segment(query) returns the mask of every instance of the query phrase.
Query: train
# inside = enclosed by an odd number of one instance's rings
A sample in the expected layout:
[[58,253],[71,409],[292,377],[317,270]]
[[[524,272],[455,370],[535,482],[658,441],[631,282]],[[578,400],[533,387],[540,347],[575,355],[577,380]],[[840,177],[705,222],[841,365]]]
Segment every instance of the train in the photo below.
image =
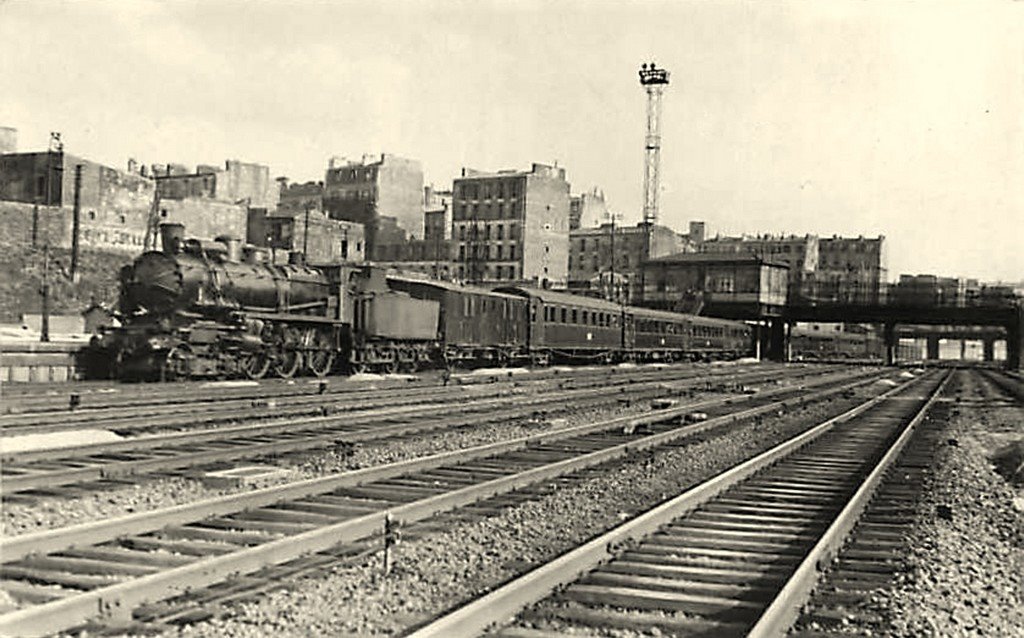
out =
[[88,375],[93,378],[152,379],[289,377],[305,374],[321,377],[333,373],[416,371],[427,367],[541,365],[563,362],[590,363],[734,359],[753,353],[752,328],[743,323],[629,306],[519,284],[490,288],[394,275],[370,264],[305,265],[300,258],[285,264],[266,263],[263,251],[226,238],[215,241],[188,239],[167,231],[163,238],[164,250],[146,252],[120,271],[119,325],[94,338],[88,350]]

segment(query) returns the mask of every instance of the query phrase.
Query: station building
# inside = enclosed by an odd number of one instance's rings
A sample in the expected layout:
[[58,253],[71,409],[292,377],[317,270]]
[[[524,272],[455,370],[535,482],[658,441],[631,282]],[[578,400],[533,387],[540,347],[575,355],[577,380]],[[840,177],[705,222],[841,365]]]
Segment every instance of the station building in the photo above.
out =
[[643,265],[644,282],[642,306],[672,311],[739,319],[780,317],[787,300],[789,267],[785,263],[750,254],[679,253],[647,260]]

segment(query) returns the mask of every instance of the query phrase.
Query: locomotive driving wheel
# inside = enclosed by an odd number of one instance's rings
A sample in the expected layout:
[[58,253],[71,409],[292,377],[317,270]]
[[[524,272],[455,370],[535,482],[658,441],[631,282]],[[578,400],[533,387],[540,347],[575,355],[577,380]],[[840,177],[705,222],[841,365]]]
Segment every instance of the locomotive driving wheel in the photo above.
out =
[[192,352],[190,347],[186,344],[180,344],[171,348],[165,356],[160,371],[160,381],[168,381],[186,379],[191,375],[191,366]]
[[278,354],[273,366],[274,371],[280,378],[290,378],[295,375],[302,363],[302,355],[300,351],[290,346],[286,346]]
[[248,378],[255,380],[263,378],[267,373],[271,365],[271,358],[264,352],[245,353],[240,357],[239,366],[244,375]]
[[317,377],[322,377],[328,374],[333,367],[335,360],[335,354],[330,337],[326,330],[313,328],[305,330],[303,341],[307,349],[306,360],[306,368]]

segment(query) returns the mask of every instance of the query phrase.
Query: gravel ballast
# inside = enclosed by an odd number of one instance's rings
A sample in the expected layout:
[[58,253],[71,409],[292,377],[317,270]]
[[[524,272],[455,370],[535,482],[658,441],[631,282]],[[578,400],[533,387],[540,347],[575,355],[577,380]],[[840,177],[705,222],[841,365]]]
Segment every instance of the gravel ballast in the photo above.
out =
[[[633,456],[627,462],[583,473],[580,479],[553,491],[539,491],[536,499],[515,504],[490,517],[465,520],[456,515],[429,524],[435,531],[398,545],[395,569],[389,577],[383,577],[379,553],[353,565],[338,566],[286,584],[286,589],[268,592],[257,601],[234,604],[228,616],[181,628],[181,634],[192,636],[281,636],[394,634],[426,620],[555,556],[642,511],[820,421],[887,389],[874,386],[855,392],[855,398],[842,398],[766,418],[678,447],[665,448]],[[408,530],[410,537],[415,536],[416,525]]]
[[[435,431],[420,437],[365,443],[350,449],[329,449],[292,454],[280,459],[249,460],[236,465],[281,465],[293,470],[294,480],[323,477],[335,473],[388,464],[413,458],[516,438],[626,415],[644,414],[650,411],[649,404],[638,402],[631,406],[579,411],[560,418],[547,418],[531,421],[521,421]],[[212,487],[184,472],[180,475],[140,477],[137,483],[106,487],[95,492],[84,488],[78,496],[41,497],[23,501],[16,499],[4,504],[0,535],[11,536],[67,526],[108,517],[153,510],[251,490],[256,486]],[[710,396],[705,394],[686,400],[693,401]]]
[[[1014,506],[1015,490],[993,468],[991,440],[1010,430],[1023,439],[1024,408],[987,408],[974,405],[960,409],[950,422],[946,436],[953,444],[942,446],[935,459],[934,476],[921,503],[922,517],[912,534],[908,568],[895,589],[887,596],[893,636],[1024,636],[1024,513]],[[952,515],[937,515],[940,509]]]

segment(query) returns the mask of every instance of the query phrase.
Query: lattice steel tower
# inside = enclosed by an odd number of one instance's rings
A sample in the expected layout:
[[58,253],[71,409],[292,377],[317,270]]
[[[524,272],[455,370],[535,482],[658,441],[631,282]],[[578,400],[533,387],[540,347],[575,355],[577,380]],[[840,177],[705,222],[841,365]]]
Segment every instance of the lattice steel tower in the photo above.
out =
[[640,82],[647,92],[647,125],[645,142],[646,154],[644,177],[644,185],[645,193],[643,218],[645,225],[652,225],[657,222],[658,210],[660,155],[660,134],[661,102],[664,89],[669,83],[669,72],[664,69],[657,69],[653,63],[643,64],[639,73]]

